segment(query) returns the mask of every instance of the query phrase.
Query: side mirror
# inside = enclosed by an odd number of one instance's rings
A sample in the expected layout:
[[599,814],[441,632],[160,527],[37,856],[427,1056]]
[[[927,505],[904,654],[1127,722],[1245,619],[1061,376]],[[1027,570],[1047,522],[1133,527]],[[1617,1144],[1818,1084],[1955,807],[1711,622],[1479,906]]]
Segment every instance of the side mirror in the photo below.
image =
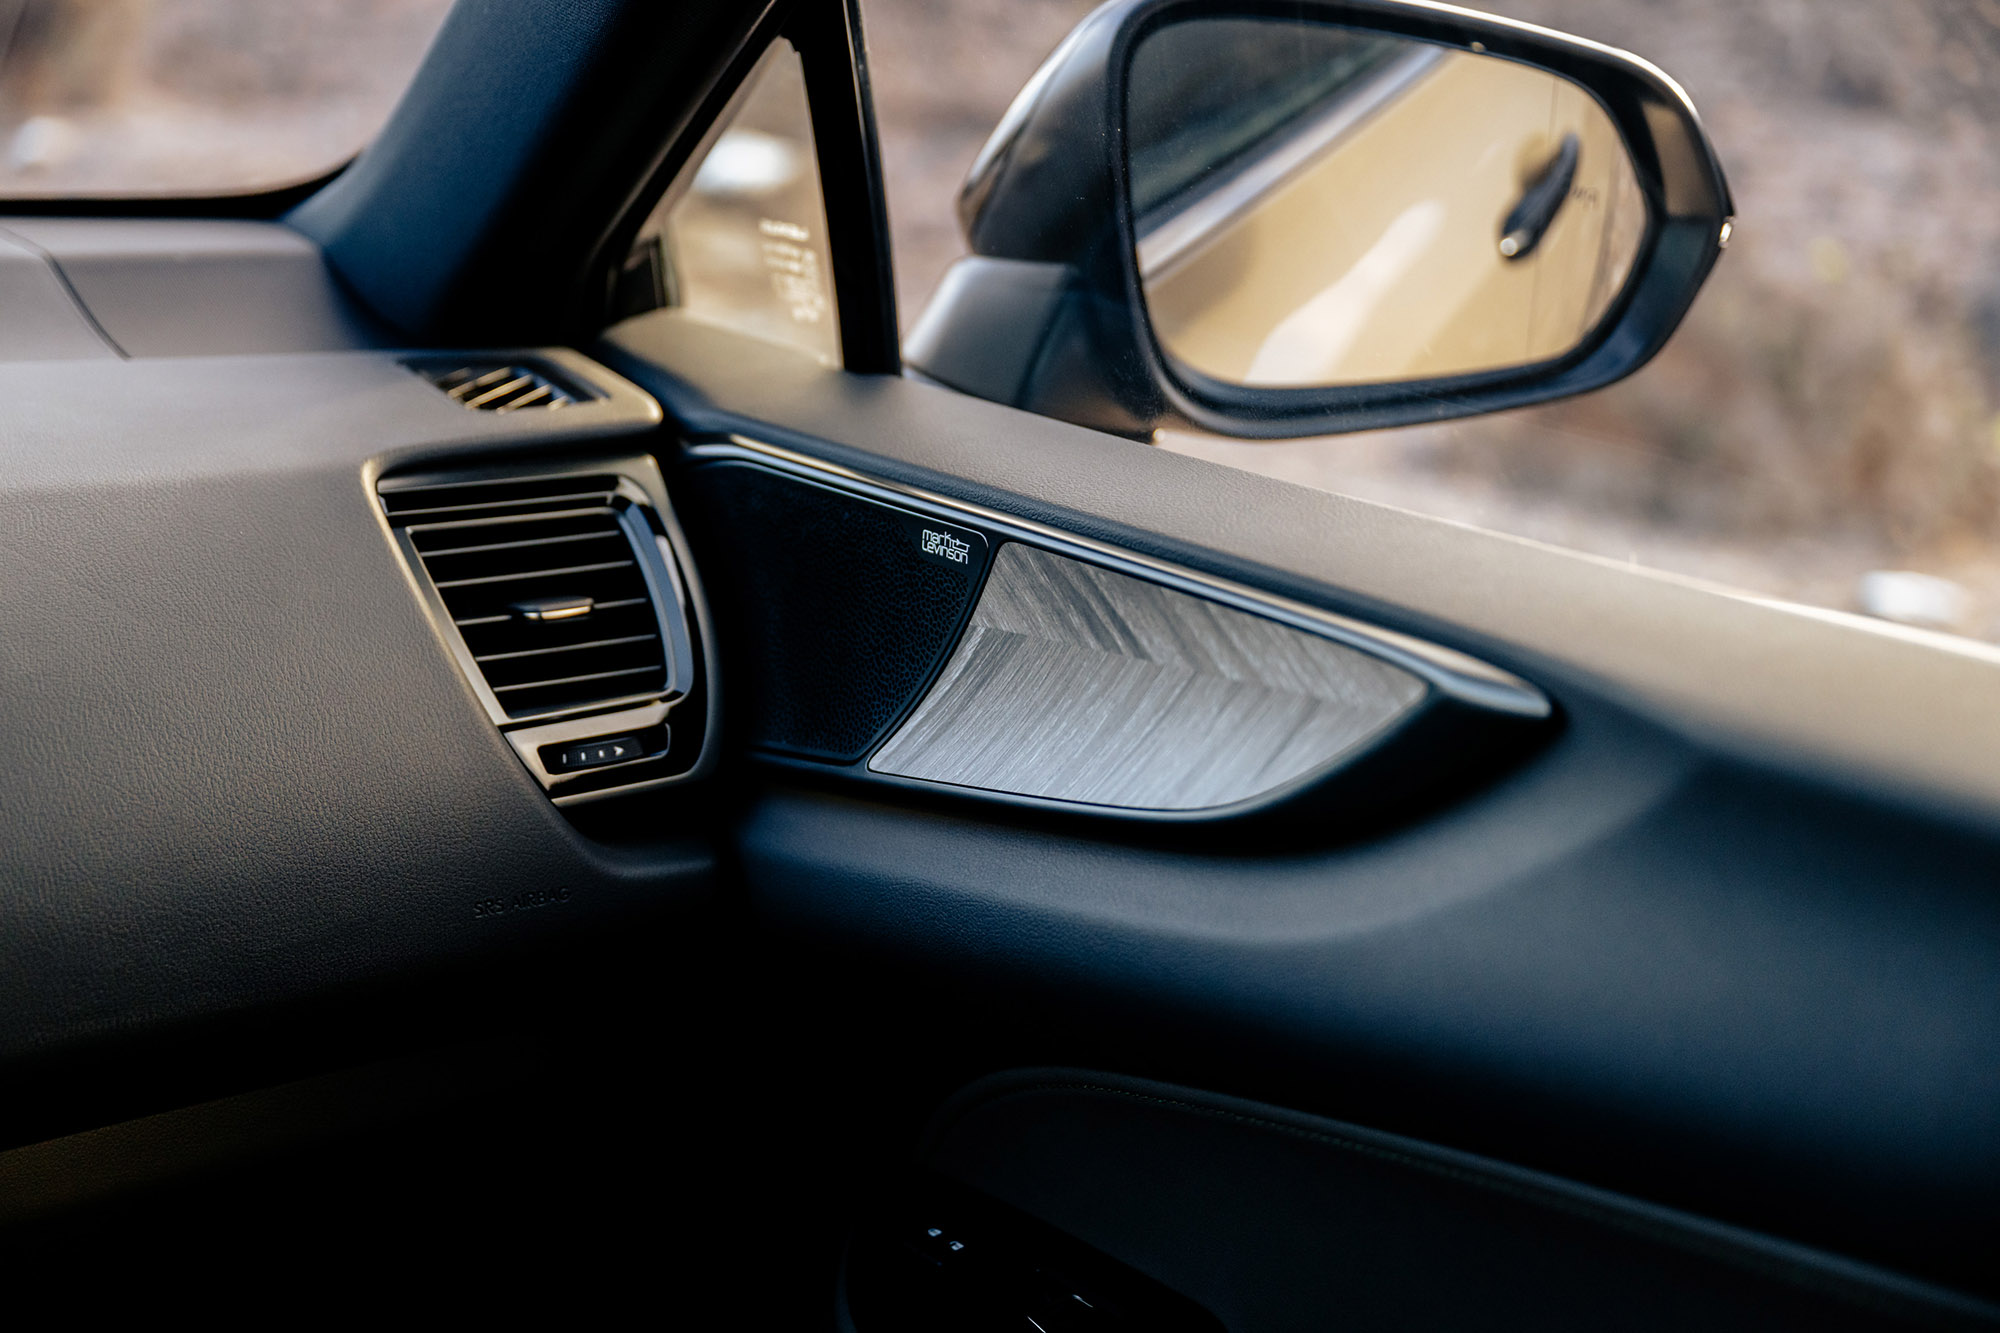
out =
[[1077,27],[1022,91],[974,163],[958,203],[971,254],[953,266],[910,336],[904,358],[917,373],[982,397],[1138,437],[1171,420],[1234,437],[1275,438],[1388,427],[1517,407],[1602,387],[1644,365],[1677,327],[1728,238],[1733,210],[1723,172],[1685,94],[1659,70],[1625,53],[1527,25],[1412,0],[1114,0]]

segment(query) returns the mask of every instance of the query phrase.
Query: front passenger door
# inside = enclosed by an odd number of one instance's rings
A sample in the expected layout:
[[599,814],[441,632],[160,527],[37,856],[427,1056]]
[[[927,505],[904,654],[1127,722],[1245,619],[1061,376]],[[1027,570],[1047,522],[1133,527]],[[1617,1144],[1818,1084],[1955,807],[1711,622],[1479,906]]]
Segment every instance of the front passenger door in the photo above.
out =
[[[1745,597],[1162,452],[1143,442],[1163,420],[1254,436],[1401,424],[1585,391],[1631,371],[1665,341],[1725,241],[1733,205],[1696,123],[1656,75],[1536,31],[1417,6],[1202,7],[1135,3],[1101,9],[1055,55],[976,165],[964,208],[973,249],[914,327],[904,376],[849,335],[886,306],[881,263],[842,250],[880,232],[880,195],[830,194],[827,221],[844,370],[685,306],[639,313],[608,329],[595,353],[663,402],[674,438],[667,469],[712,606],[741,804],[730,834],[749,900],[783,961],[769,973],[784,1050],[812,1053],[838,1156],[862,1139],[839,1303],[856,1330],[933,1327],[1851,1326],[1992,1318],[2000,968],[1993,735],[2000,678],[1982,650]],[[1124,80],[1178,22],[1181,63],[1294,26],[1241,85],[1190,76],[1180,95],[1228,106],[1278,86],[1288,109],[1139,199],[1142,149],[1200,136],[1184,123],[1138,138]],[[1370,232],[1318,251],[1286,189],[1354,193],[1436,144],[1451,115],[1513,96],[1563,102],[1532,143],[1446,201],[1413,194],[1317,216]],[[867,155],[866,124],[829,111],[815,90],[818,162]],[[1478,298],[1425,309],[1410,276],[1456,265]],[[1506,337],[1474,337],[1461,321],[1522,313]],[[807,75],[835,44],[801,41]],[[1280,280],[1324,259],[1316,287]]]

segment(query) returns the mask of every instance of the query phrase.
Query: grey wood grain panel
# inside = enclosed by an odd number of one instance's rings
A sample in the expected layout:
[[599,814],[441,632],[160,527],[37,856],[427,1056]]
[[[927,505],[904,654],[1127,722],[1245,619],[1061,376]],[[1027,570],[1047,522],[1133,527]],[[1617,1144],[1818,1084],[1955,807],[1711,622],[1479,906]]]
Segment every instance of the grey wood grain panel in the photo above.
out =
[[1191,811],[1250,801],[1331,764],[1417,707],[1428,687],[1410,672],[1326,639],[1126,575],[1017,543],[1002,546],[963,638],[923,701],[869,763],[878,773],[1025,796],[1142,810]]

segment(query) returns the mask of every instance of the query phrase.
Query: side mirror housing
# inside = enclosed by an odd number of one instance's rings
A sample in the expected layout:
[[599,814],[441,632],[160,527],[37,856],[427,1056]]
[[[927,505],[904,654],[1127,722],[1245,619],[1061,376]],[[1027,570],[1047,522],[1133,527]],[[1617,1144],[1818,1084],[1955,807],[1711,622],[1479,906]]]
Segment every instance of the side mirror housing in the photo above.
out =
[[982,397],[1138,438],[1169,422],[1244,438],[1279,438],[1398,426],[1511,408],[1595,389],[1630,374],[1654,355],[1678,325],[1726,242],[1734,211],[1722,170],[1685,94],[1659,70],[1622,52],[1526,25],[1413,0],[1118,0],[1087,17],[1024,88],[974,163],[958,201],[970,255],[953,266],[909,337],[904,359],[919,374]]

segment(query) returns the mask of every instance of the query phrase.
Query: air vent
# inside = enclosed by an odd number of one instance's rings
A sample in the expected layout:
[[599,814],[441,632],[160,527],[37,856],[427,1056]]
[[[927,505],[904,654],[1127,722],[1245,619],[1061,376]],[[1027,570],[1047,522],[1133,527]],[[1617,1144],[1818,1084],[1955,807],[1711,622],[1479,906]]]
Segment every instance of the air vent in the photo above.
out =
[[432,585],[493,701],[506,720],[540,717],[664,694],[673,687],[673,656],[655,590],[671,587],[647,519],[630,485],[611,473],[427,485],[383,484],[384,510]]
[[482,411],[507,412],[525,408],[559,408],[580,401],[589,396],[542,370],[520,363],[481,361],[477,362],[432,362],[410,363],[410,368],[466,407]]

